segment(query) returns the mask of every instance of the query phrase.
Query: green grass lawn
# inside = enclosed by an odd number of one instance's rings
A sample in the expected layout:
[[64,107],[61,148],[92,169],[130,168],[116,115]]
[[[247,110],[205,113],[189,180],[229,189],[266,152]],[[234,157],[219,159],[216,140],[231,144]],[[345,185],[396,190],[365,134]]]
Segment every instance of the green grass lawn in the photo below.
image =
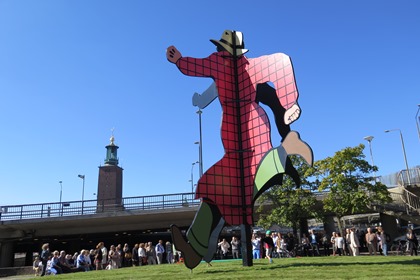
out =
[[320,279],[408,279],[420,279],[420,257],[400,256],[370,256],[348,257],[331,257],[313,257],[274,259],[274,263],[269,264],[267,260],[254,260],[254,265],[251,267],[244,267],[241,260],[217,261],[212,261],[212,266],[202,263],[192,271],[186,268],[183,264],[163,265],[154,265],[130,268],[126,268],[111,270],[84,272],[54,276],[54,279],[111,279],[115,280],[120,279],[124,280],[135,279],[152,279],[156,280],[175,279],[300,279],[311,279],[315,280]]

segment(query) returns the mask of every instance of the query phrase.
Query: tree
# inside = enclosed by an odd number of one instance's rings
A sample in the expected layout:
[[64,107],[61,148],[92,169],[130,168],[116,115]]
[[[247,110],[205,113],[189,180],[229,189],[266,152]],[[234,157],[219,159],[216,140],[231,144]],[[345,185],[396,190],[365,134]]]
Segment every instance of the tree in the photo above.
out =
[[345,215],[349,215],[363,212],[374,203],[384,204],[392,200],[385,185],[377,181],[371,175],[373,171],[377,171],[377,167],[369,164],[365,159],[363,152],[365,146],[361,144],[355,148],[348,147],[340,151],[336,152],[334,156],[315,162],[313,168],[313,175],[318,179],[318,191],[328,191],[323,201],[325,210],[334,213],[339,219]]
[[[299,174],[301,174],[301,188],[296,188],[296,185],[290,177],[284,175],[282,184],[275,185],[265,192],[258,200],[260,205],[256,212],[260,214],[260,218],[258,221],[258,225],[268,228],[274,224],[282,225],[292,227],[294,234],[296,235],[302,219],[306,219],[310,217],[319,217],[320,213],[314,210],[316,199],[312,191],[314,188],[314,183],[307,181],[313,171],[300,157],[291,156],[291,159]],[[264,207],[271,207],[272,209],[268,213],[264,211]]]

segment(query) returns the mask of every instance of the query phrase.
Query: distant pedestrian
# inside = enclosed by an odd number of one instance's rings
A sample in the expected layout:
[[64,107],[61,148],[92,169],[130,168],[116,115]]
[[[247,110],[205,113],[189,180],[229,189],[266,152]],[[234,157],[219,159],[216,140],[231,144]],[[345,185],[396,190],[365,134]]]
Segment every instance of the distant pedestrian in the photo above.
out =
[[234,235],[232,238],[231,245],[232,251],[232,255],[233,259],[239,259],[240,243],[240,242]]
[[309,235],[311,250],[313,256],[318,256],[320,255],[319,251],[318,238],[316,232],[313,230],[310,231],[310,237]]
[[47,263],[51,258],[51,253],[49,249],[49,243],[46,243],[42,245],[42,251],[40,255],[40,257],[42,264],[42,271],[41,276],[44,276],[46,272],[47,267]]
[[360,245],[358,236],[357,235],[354,227],[353,226],[350,230],[350,241],[352,249],[353,255],[354,256],[359,256],[359,249]]
[[369,254],[370,255],[376,255],[377,251],[377,237],[370,227],[368,229],[367,227],[367,232],[365,235],[365,239],[367,246]]
[[163,240],[159,240],[155,248],[156,254],[157,264],[159,264],[159,265],[163,263],[163,254],[165,253],[165,249],[163,244]]

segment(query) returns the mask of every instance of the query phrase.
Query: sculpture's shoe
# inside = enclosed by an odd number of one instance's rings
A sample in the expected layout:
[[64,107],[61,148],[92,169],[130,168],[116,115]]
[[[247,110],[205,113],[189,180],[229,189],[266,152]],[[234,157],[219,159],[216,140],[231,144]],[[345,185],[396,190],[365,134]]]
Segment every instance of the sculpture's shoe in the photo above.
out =
[[283,148],[284,148],[288,155],[293,154],[300,155],[308,164],[312,166],[313,162],[313,152],[310,146],[305,142],[300,139],[300,137],[299,133],[295,131],[290,131],[287,135],[282,143]]
[[182,252],[184,257],[184,262],[185,266],[191,269],[195,268],[200,262],[201,262],[202,258],[192,247],[184,238],[179,228],[175,225],[171,225],[170,227],[171,231],[172,239],[176,249]]

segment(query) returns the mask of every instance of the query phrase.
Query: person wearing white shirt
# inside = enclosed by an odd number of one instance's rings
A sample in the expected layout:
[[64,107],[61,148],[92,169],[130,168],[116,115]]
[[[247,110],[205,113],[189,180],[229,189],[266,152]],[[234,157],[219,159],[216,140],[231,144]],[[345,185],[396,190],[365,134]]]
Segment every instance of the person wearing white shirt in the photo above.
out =
[[228,258],[227,257],[227,255],[229,251],[230,245],[226,240],[227,239],[223,239],[219,244],[218,242],[218,246],[220,246],[222,253],[222,259]]

